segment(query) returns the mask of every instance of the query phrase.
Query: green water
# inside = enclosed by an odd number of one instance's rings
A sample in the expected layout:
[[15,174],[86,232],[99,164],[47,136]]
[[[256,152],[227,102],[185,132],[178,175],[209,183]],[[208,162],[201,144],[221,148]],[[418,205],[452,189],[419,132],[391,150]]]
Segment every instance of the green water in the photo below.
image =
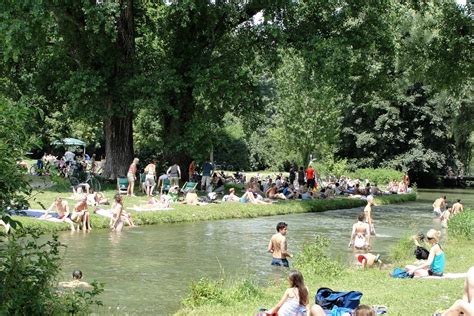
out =
[[[196,281],[201,277],[219,278],[223,275],[230,277],[253,276],[264,282],[275,276],[275,269],[270,266],[271,257],[266,251],[269,238],[274,233],[277,221],[286,221],[289,225],[288,240],[290,252],[297,253],[303,243],[313,239],[315,234],[321,234],[330,238],[332,245],[330,252],[334,257],[347,262],[352,258],[352,252],[347,248],[352,225],[362,208],[315,213],[246,219],[178,224],[167,224],[126,229],[121,233],[113,233],[106,230],[97,230],[90,233],[64,233],[60,239],[68,245],[63,262],[63,279],[70,279],[69,274],[75,269],[82,269],[86,281],[96,280],[105,283],[105,292],[101,297],[105,306],[96,312],[103,313],[168,315],[180,309],[180,299],[186,295],[190,282]],[[386,256],[390,248],[405,234],[425,230],[440,224],[433,222],[431,204],[435,198],[445,193],[450,202],[458,198],[463,200],[466,206],[474,207],[474,190],[420,190],[418,202],[375,207],[374,218],[377,235],[374,242],[374,252]]]

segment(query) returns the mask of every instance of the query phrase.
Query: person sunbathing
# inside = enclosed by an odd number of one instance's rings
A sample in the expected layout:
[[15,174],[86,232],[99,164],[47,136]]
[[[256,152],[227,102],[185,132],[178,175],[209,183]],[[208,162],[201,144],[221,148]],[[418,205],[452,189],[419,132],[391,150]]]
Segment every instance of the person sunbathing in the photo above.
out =
[[464,289],[463,298],[455,302],[449,309],[442,313],[437,313],[434,315],[449,316],[455,316],[459,315],[470,316],[474,316],[474,266],[468,270],[466,278],[464,284]]
[[63,201],[61,197],[56,197],[55,201],[52,203],[50,207],[46,210],[44,215],[40,216],[41,219],[47,219],[51,217],[52,216],[48,213],[55,209],[58,215],[58,219],[70,225],[71,231],[75,231],[74,223],[71,219],[71,215],[72,215],[69,210],[69,206],[67,201]]
[[280,193],[278,193],[276,183],[273,183],[271,187],[265,193],[265,197],[272,199],[280,199],[285,200],[287,199],[284,194]]
[[256,198],[251,188],[249,188],[240,199],[240,202],[243,203],[262,204],[271,204],[269,203],[264,201]]
[[230,188],[229,190],[229,194],[224,196],[222,200],[224,202],[238,202],[240,199],[241,198],[236,195],[235,194],[235,190],[234,188]]

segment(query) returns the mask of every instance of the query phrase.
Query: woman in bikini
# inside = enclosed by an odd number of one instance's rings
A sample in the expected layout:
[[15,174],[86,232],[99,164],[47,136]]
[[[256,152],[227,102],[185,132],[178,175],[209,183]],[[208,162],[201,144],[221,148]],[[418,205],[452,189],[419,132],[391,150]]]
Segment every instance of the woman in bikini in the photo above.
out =
[[348,247],[353,247],[354,250],[361,250],[368,251],[370,248],[370,229],[369,224],[365,222],[365,214],[361,212],[358,216],[358,222],[354,224],[352,229],[351,240]]

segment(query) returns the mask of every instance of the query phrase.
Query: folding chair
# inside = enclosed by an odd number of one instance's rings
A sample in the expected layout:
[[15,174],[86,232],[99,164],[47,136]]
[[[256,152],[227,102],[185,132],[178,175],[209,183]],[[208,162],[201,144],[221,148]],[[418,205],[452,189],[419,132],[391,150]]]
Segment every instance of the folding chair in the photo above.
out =
[[197,182],[187,181],[179,191],[185,194],[190,191],[196,189],[198,183]]
[[169,179],[164,179],[161,186],[160,190],[160,194],[163,194],[163,192],[169,192],[169,191],[171,187],[171,183]]
[[127,190],[128,186],[129,183],[127,178],[125,177],[117,177],[117,189],[119,194],[127,194]]

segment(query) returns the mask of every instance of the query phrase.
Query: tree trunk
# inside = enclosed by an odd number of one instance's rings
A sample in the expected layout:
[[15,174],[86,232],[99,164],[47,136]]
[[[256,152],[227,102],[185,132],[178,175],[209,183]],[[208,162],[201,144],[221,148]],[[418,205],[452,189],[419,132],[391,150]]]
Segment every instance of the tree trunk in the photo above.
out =
[[132,114],[129,113],[125,116],[118,116],[114,115],[105,119],[104,122],[105,146],[106,158],[106,162],[103,169],[103,176],[108,179],[113,179],[126,176],[128,170],[128,166],[132,163],[133,158],[133,131]]

